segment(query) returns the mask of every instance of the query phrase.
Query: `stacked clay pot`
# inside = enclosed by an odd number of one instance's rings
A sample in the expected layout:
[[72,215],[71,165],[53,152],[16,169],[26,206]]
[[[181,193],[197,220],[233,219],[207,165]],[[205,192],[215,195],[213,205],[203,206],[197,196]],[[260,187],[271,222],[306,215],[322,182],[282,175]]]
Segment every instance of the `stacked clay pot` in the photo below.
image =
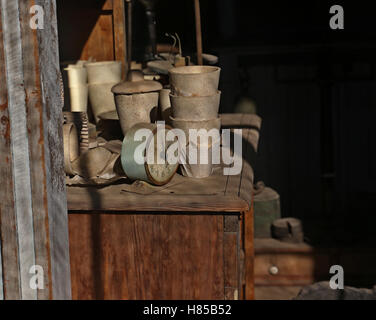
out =
[[[211,156],[214,145],[219,144],[219,138],[214,141],[203,142],[192,139],[189,135],[189,129],[204,129],[208,131],[212,129],[220,130],[221,122],[218,115],[221,93],[218,88],[220,73],[220,68],[212,66],[184,66],[169,70],[170,83],[171,89],[170,97],[171,107],[171,113],[170,120],[173,127],[181,130],[185,133],[188,147],[185,149],[186,153],[181,155],[186,159],[187,164],[182,164],[181,168],[183,175],[198,178],[202,178],[210,176],[212,172],[212,165]],[[197,149],[197,164],[189,164],[189,147]],[[208,163],[200,163],[200,152],[207,148],[208,156]]]

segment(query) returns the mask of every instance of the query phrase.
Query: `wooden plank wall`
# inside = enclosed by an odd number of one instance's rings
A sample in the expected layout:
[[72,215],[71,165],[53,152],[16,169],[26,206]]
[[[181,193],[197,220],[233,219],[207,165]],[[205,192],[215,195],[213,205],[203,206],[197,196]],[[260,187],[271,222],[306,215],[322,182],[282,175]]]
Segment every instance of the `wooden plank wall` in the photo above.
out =
[[[56,0],[1,0],[0,5],[1,14],[0,33],[0,173],[1,178],[0,207],[0,222],[2,273],[1,297],[5,299],[67,299],[71,298],[70,279],[68,229],[66,196],[63,165],[62,119],[62,103],[59,83],[60,79],[56,13]],[[44,9],[44,29],[36,31],[30,28],[30,7],[36,4]],[[31,274],[29,269],[36,264],[43,269],[44,289],[33,289],[30,285]]]
[[86,60],[91,59],[98,61],[118,60],[122,62],[124,67],[126,61],[125,36],[125,31],[124,2],[123,0],[99,0],[95,2],[91,0],[65,0],[58,3],[58,17],[60,44],[60,52],[62,61]]

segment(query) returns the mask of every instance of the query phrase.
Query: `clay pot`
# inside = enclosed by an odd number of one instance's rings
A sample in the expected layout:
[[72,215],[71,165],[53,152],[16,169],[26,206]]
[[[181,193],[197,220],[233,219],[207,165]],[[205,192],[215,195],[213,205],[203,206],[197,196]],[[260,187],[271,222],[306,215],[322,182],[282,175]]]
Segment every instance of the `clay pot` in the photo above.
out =
[[210,131],[211,129],[215,129],[220,130],[221,125],[221,121],[220,117],[209,120],[188,120],[176,119],[172,117],[170,117],[171,122],[173,127],[179,129],[183,130],[186,136],[186,140],[188,144],[192,139],[193,138],[189,136],[189,131],[190,129],[194,129],[198,130],[203,129]]
[[214,119],[218,117],[218,113],[220,101],[221,93],[219,90],[216,94],[210,96],[196,97],[190,97],[178,96],[170,94],[171,103],[172,107],[172,115],[175,119],[194,120],[205,120]]
[[87,70],[88,76],[88,83],[92,85],[92,84],[115,83],[119,83],[121,80],[121,76],[122,72],[121,67],[121,61],[104,61],[102,62],[98,62],[86,63],[85,66]]
[[98,116],[103,113],[111,111],[116,111],[116,109],[114,97],[111,91],[112,87],[117,83],[104,83],[100,84],[89,84],[88,88],[89,90],[89,96],[90,102],[95,120],[97,123],[99,120]]
[[136,124],[141,122],[148,123],[154,122],[156,120],[158,100],[159,96],[158,92],[153,92],[149,93],[128,95],[116,95],[115,97],[117,110],[122,130],[124,135],[128,130]]
[[[212,151],[215,145],[219,151],[220,138],[211,144],[199,144],[199,145],[191,143],[196,150],[197,154],[197,163],[189,163],[189,158],[187,157],[185,162],[188,163],[182,163],[180,166],[183,176],[195,178],[204,178],[208,177],[212,174],[213,170],[213,162]],[[200,156],[200,152],[207,152],[207,157],[208,161],[201,163]],[[180,157],[186,157],[189,151],[189,144],[185,150],[183,147]]]
[[162,88],[162,86],[159,82],[143,80],[141,81],[127,81],[119,84],[113,87],[111,91],[115,94],[116,107],[123,133],[125,135],[130,128],[139,123],[148,123],[153,122],[157,119],[158,111],[159,92]]
[[171,89],[173,95],[182,96],[209,96],[217,94],[218,87],[221,68],[212,66],[184,66],[182,67],[174,68],[169,70],[169,73]]

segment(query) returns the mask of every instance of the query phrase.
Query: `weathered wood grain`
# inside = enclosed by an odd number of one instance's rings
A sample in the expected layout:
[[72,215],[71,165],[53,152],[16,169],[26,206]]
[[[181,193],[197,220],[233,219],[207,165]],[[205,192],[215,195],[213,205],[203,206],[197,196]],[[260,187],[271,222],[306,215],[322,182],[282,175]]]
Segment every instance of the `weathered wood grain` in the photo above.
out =
[[123,72],[123,80],[128,72],[127,67],[127,58],[126,35],[126,31],[125,22],[126,22],[124,14],[124,0],[113,0],[113,16],[114,34],[115,60],[122,61],[123,67],[124,65]]
[[224,299],[223,249],[223,217],[210,215],[160,215],[128,214],[124,215],[108,214],[69,214],[70,232],[72,283],[73,299]]
[[[239,258],[238,253],[239,247],[238,238],[239,232],[224,232],[224,267],[225,289],[225,294],[226,298],[233,300],[238,299],[239,295]],[[233,295],[232,298],[228,291]]]
[[[190,299],[194,298],[207,299],[253,299],[253,226],[252,195],[253,174],[251,166],[246,165],[239,176],[233,176],[229,185],[228,179],[217,172],[207,180],[203,179],[198,183],[196,179],[181,178],[185,184],[180,184],[179,177],[165,188],[149,187],[142,184],[138,187],[124,183],[101,188],[68,187],[68,201],[70,229],[72,284],[74,299],[113,299],[114,297],[126,299]],[[254,147],[246,141],[252,129],[247,127],[243,132],[243,141],[247,151]],[[207,284],[210,294],[203,290],[203,282]],[[237,125],[241,124],[242,118],[239,114]],[[208,254],[209,246],[213,252]],[[151,265],[154,273],[150,273]],[[245,196],[245,201],[240,195]],[[210,245],[206,246],[208,240]]]
[[26,99],[24,87],[23,68],[23,58],[19,6],[18,1],[1,1],[1,7],[3,30],[3,42],[4,48],[7,79],[8,99],[8,106],[10,123],[13,175],[14,205],[16,216],[16,228],[18,236],[19,275],[20,279],[21,293],[20,298],[29,299],[36,299],[36,291],[31,289],[29,285],[29,268],[35,264],[34,239],[30,174],[30,164],[26,115]]
[[0,174],[2,181],[0,195],[0,217],[1,255],[2,263],[0,266],[2,273],[0,290],[2,299],[15,299],[19,298],[20,292],[20,287],[17,268],[19,262],[18,253],[17,238],[15,233],[16,227],[16,217],[14,207],[14,199],[12,177],[12,171],[10,131],[10,124],[8,106],[8,95],[6,83],[6,73],[4,55],[2,19],[0,14]]
[[62,115],[62,103],[60,87],[57,85],[60,81],[58,40],[56,6],[56,0],[36,0],[35,3],[43,6],[45,13],[45,29],[38,32],[39,61],[41,82],[41,90],[43,105],[43,127],[44,153],[46,166],[45,171],[45,187],[47,191],[48,224],[49,250],[49,256],[51,267],[48,271],[50,275],[50,280],[52,283],[52,296],[49,298],[58,299],[70,299],[71,295],[70,277],[69,254],[68,222],[63,154]]
[[[0,1],[1,17],[0,60],[0,94],[2,126],[0,142],[1,157],[5,160],[0,162],[1,177],[5,179],[2,185],[0,213],[4,299],[59,299],[70,298],[69,249],[66,198],[63,164],[62,130],[61,126],[62,104],[59,82],[60,76],[59,67],[56,10],[56,0],[24,0],[6,1]],[[30,6],[39,4],[44,10],[44,29],[36,31],[30,28]],[[43,267],[44,287],[36,290],[30,286],[30,268],[35,265]]]
[[[229,197],[201,196],[148,196],[142,200],[142,196],[138,196],[132,195],[125,197],[118,196],[109,194],[102,198],[98,194],[93,200],[88,196],[80,198],[79,194],[68,192],[68,205],[70,211],[98,211],[102,210],[111,211],[117,211],[121,212],[126,211],[155,212],[232,212],[236,213],[249,207],[246,202],[238,198]],[[98,199],[100,203],[96,203]]]
[[245,287],[244,298],[247,300],[254,300],[254,231],[253,202],[250,209],[250,210],[244,213],[244,220],[243,224],[244,232],[244,246],[245,280]]

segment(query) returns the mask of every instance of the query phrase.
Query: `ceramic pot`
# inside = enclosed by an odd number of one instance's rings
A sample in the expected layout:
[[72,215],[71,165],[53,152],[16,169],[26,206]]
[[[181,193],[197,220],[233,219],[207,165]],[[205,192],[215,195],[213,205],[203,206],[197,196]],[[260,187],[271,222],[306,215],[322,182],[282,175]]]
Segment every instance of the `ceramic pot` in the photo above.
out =
[[199,129],[204,129],[208,131],[212,129],[214,129],[218,130],[218,136],[221,125],[221,121],[220,117],[209,120],[205,120],[201,121],[176,119],[172,117],[170,117],[171,122],[173,127],[184,131],[186,138],[186,142],[189,143],[193,141],[193,137],[190,137],[189,132],[190,129],[201,130]]
[[170,94],[171,103],[172,109],[172,115],[175,119],[192,120],[208,120],[217,118],[218,116],[221,92],[219,90],[215,95],[200,97],[190,97],[178,96]]
[[[190,147],[188,144],[185,149],[183,148],[180,156],[185,158],[180,159],[185,159],[185,163],[182,163],[180,166],[183,176],[195,178],[204,178],[208,177],[212,174],[213,170],[213,155],[212,157],[213,148],[216,147],[219,151],[220,139],[218,139],[212,144],[200,144],[198,145],[191,142],[191,147],[195,148],[197,153],[197,159],[196,163],[190,163],[189,154]],[[200,154],[203,152],[208,154],[204,156],[204,160],[208,160],[201,162]]]
[[88,89],[89,87],[89,96],[90,102],[95,120],[97,123],[99,120],[98,116],[103,113],[111,111],[116,111],[114,96],[110,89],[117,83],[104,83],[100,84],[89,84]]
[[157,117],[157,109],[159,96],[159,92],[150,92],[146,93],[142,93],[127,95],[115,95],[116,106],[117,112],[119,116],[120,123],[124,136],[127,131],[137,123],[147,123],[154,122]]
[[111,89],[115,96],[116,107],[124,136],[127,131],[137,123],[149,123],[157,120],[158,114],[158,108],[159,92],[162,88],[162,85],[156,81],[139,80],[136,76],[132,81],[126,81],[118,84]]
[[88,78],[88,83],[91,84],[116,83],[119,83],[121,80],[121,76],[122,72],[121,67],[121,61],[104,61],[102,62],[98,62],[86,63],[85,66],[87,70]]
[[173,95],[182,96],[209,96],[217,94],[220,74],[220,68],[212,66],[185,66],[181,67],[175,68],[169,70],[169,73],[171,89]]

